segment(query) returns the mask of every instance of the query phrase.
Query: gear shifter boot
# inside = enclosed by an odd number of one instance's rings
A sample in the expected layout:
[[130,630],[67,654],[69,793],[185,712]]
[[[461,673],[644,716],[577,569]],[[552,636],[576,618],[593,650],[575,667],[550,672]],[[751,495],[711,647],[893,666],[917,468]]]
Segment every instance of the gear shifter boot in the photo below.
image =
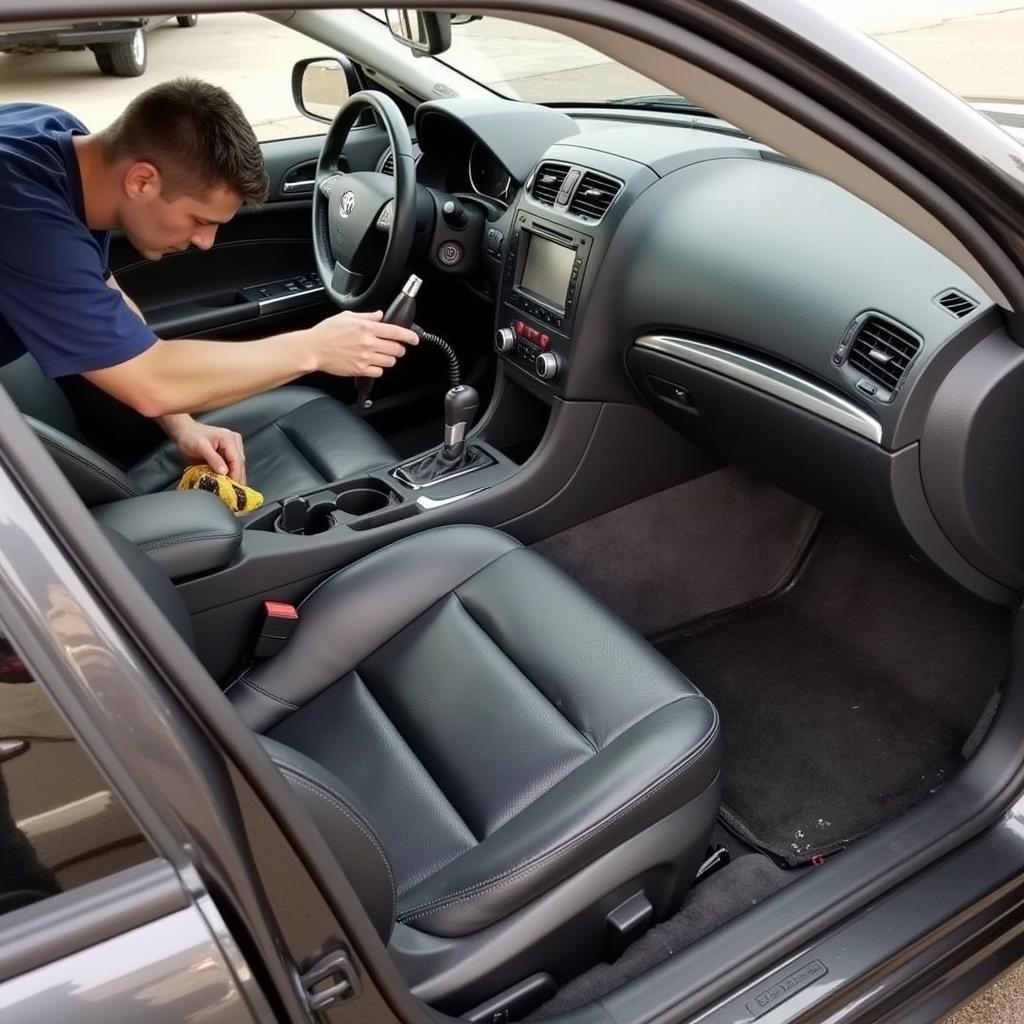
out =
[[443,446],[412,463],[407,463],[400,468],[397,475],[413,486],[421,487],[457,473],[489,465],[493,461],[489,455],[478,447],[462,443],[455,446]]

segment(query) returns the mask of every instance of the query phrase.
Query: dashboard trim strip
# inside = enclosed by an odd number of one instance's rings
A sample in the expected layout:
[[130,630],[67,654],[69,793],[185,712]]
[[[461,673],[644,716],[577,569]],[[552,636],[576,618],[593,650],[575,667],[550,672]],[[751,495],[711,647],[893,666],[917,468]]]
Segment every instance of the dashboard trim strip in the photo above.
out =
[[841,396],[797,375],[752,357],[713,344],[667,335],[645,335],[636,340],[636,347],[661,353],[730,378],[809,412],[878,444],[882,441],[882,427],[880,423],[853,403]]

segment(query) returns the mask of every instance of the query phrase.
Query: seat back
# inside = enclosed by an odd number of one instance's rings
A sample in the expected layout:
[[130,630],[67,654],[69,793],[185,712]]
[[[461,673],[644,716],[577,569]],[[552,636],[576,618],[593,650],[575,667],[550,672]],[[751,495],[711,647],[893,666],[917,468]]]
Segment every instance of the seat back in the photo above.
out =
[[53,457],[86,505],[91,506],[135,496],[139,493],[128,476],[120,468],[90,447],[86,441],[69,402],[56,382],[46,377],[32,355],[26,355],[0,368],[0,382]]

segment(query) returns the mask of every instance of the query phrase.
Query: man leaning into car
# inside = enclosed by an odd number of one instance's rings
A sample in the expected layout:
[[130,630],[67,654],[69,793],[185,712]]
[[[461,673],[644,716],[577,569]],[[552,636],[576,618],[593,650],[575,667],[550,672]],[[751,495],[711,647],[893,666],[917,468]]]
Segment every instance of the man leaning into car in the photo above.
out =
[[157,85],[137,96],[111,126],[92,135],[74,116],[53,107],[21,102],[0,107],[0,366],[29,351],[49,377],[79,374],[145,416],[155,418],[190,462],[204,462],[244,483],[245,468],[241,437],[233,431],[195,421],[189,414],[217,408],[318,370],[341,376],[379,377],[418,338],[405,328],[381,322],[381,312],[335,314],[311,328],[248,342],[158,339],[146,325],[138,308],[120,289],[107,264],[111,231],[120,230],[146,260],[189,248],[210,249],[217,231],[245,203],[260,203],[267,195],[267,176],[257,139],[239,107],[224,90],[199,80],[181,79]]

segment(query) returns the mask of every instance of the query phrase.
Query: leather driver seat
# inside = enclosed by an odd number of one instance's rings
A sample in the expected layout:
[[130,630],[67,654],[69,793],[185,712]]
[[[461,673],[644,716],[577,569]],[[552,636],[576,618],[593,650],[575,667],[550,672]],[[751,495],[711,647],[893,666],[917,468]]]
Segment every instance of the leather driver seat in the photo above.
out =
[[[341,403],[314,389],[291,386],[273,390],[196,418],[238,431],[243,436],[249,482],[270,502],[397,461],[396,455],[381,437]],[[175,487],[187,462],[169,440],[126,471],[89,446],[61,387],[44,375],[32,356],[24,356],[0,369],[0,381],[86,504],[92,506]]]
[[[694,878],[719,807],[721,753],[716,710],[673,666],[560,570],[502,533],[481,527],[452,525],[417,534],[383,548],[332,576],[301,603],[299,624],[282,653],[247,670],[227,689],[227,697],[263,743],[330,845],[414,993],[446,1012],[459,1013],[537,971],[563,980],[606,953],[607,914],[630,898],[648,899],[657,918],[673,913]],[[177,595],[144,555],[116,537],[127,561],[187,640],[192,630]]]

